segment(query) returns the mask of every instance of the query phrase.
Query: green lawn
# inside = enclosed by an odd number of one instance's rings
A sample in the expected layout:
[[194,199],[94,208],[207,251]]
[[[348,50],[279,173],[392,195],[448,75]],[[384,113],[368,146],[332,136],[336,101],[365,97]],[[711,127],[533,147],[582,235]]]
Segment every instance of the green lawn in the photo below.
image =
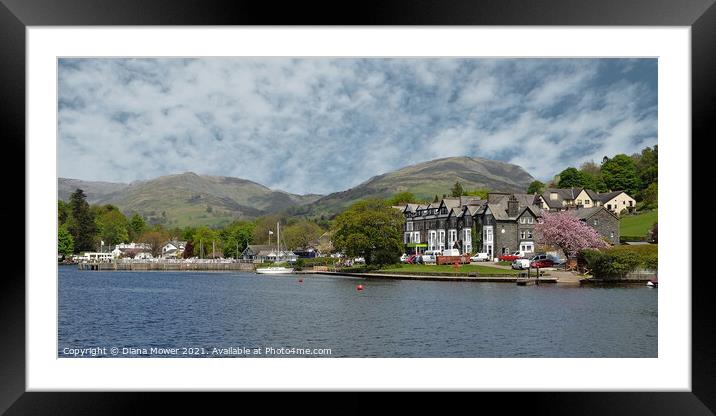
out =
[[653,210],[637,215],[626,215],[620,218],[620,236],[645,236],[655,222],[657,222],[657,210]]
[[462,274],[472,272],[485,275],[513,275],[519,272],[518,271],[479,265],[463,265],[457,269],[451,265],[419,265],[406,264],[392,266],[379,270],[379,272],[394,273],[409,273],[413,272],[424,273],[449,273]]

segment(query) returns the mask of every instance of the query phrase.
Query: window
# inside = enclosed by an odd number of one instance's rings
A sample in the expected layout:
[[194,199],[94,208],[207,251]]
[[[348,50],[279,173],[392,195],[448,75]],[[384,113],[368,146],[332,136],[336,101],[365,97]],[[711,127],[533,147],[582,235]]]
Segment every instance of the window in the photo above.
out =
[[420,243],[420,232],[414,232],[414,236],[413,241],[415,243]]
[[532,239],[533,237],[532,230],[527,230],[527,237],[528,239]]
[[629,204],[630,207],[633,206],[633,202],[635,202],[631,200],[630,199]]
[[589,199],[585,199],[584,203],[586,204],[584,205],[589,205],[591,204],[591,200]]
[[598,219],[594,219],[593,221],[593,225],[596,226],[598,225]]
[[611,204],[607,204],[607,209],[609,210],[613,209],[611,207]]
[[412,243],[412,233],[405,233],[404,236],[404,244],[407,244]]
[[521,239],[525,239],[526,237],[526,231],[524,230],[523,229],[520,233],[520,237]]
[[406,223],[406,228],[407,226],[406,231],[413,231],[413,222],[411,221]]
[[582,205],[582,200],[580,199],[578,200],[577,201],[577,205]]
[[626,201],[625,200],[621,202],[623,202],[623,205],[626,205]]
[[534,221],[533,216],[532,218],[531,216],[527,218],[527,224],[533,224]]

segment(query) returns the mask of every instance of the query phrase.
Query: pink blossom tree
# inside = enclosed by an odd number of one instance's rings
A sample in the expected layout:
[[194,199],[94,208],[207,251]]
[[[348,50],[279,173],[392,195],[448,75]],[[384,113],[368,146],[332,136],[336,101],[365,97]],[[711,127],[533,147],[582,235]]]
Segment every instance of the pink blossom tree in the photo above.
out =
[[559,247],[567,257],[575,256],[581,249],[593,248],[595,249],[607,247],[607,243],[603,240],[597,231],[573,215],[568,210],[554,213],[544,212],[541,222],[535,225],[535,232],[542,243]]

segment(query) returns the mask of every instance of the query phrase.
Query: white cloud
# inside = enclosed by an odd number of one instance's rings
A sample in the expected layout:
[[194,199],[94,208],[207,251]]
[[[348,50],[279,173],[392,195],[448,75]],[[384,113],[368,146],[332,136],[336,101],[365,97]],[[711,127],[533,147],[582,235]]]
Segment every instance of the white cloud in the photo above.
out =
[[373,176],[432,158],[467,155],[499,159],[520,164],[537,178],[548,178],[565,167],[620,152],[630,153],[656,143],[656,105],[655,62],[627,60],[558,60],[546,59],[490,60],[468,59],[360,59],[217,58],[211,59],[76,59],[60,61],[59,174],[64,177],[125,182],[185,171],[245,178],[276,188],[298,193],[326,193],[349,188]]

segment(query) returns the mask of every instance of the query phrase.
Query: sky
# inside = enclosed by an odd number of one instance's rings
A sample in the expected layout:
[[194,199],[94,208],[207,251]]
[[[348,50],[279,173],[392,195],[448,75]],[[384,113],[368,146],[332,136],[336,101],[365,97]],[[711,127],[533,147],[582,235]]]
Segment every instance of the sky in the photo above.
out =
[[468,156],[499,160],[519,165],[536,178],[546,181],[565,168],[621,153],[632,154],[657,143],[657,59],[562,59],[398,58],[222,58],[172,59],[62,58],[58,64],[59,89],[58,112],[58,173],[60,177],[125,183],[189,171],[201,174],[238,177],[292,193],[328,193],[347,189],[377,175],[436,158]]

